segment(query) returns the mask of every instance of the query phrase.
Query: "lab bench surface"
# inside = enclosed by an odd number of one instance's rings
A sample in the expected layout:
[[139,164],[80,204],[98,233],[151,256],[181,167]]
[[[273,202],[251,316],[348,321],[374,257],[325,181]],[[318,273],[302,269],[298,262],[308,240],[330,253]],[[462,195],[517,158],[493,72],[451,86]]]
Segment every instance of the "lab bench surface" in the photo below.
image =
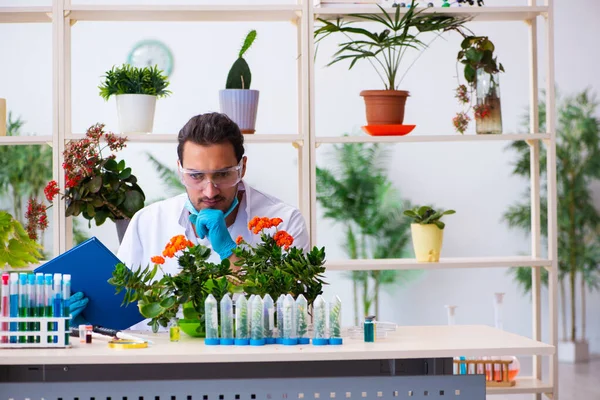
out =
[[453,325],[455,326],[399,326],[397,331],[388,333],[388,337],[372,343],[367,343],[357,339],[344,338],[344,344],[336,346],[297,345],[293,346],[276,345],[254,346],[205,346],[202,339],[189,337],[182,333],[180,342],[169,342],[168,334],[162,333],[153,334],[149,332],[139,336],[149,338],[154,343],[147,348],[118,350],[109,348],[105,340],[94,338],[92,344],[79,343],[79,338],[71,338],[73,348],[63,349],[2,349],[0,360],[0,365],[41,365],[134,364],[273,363],[282,362],[425,359],[430,358],[446,358],[460,356],[547,355],[552,355],[555,351],[553,346],[524,337],[487,326]]

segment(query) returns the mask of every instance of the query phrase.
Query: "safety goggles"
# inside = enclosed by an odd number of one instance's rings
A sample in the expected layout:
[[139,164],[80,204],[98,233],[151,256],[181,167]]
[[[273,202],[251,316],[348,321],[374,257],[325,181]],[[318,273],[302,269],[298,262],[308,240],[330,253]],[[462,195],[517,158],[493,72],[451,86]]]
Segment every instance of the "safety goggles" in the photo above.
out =
[[219,170],[205,171],[190,169],[179,167],[180,180],[184,186],[190,189],[204,190],[207,186],[209,182],[216,188],[229,188],[234,186],[241,181],[242,175],[242,168],[243,158],[238,165],[231,167]]

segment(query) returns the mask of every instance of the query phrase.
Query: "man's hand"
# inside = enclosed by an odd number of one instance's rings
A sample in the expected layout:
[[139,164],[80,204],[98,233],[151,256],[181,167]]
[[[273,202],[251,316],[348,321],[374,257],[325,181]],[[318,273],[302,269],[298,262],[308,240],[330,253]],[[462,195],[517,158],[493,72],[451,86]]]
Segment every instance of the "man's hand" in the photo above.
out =
[[226,225],[224,214],[221,210],[213,209],[203,209],[198,214],[195,224],[197,233],[201,240],[208,236],[208,238],[214,251],[216,251],[222,260],[230,257],[236,247],[235,241],[231,238]]

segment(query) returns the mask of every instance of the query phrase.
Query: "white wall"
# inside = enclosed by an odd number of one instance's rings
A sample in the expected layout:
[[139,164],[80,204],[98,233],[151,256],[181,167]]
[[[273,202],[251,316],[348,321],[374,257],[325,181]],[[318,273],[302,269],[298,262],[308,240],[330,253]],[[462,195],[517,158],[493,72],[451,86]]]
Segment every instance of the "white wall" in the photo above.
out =
[[[156,38],[170,46],[175,56],[175,69],[171,79],[172,97],[158,101],[154,132],[176,134],[187,119],[195,114],[218,109],[218,94],[244,34],[253,27],[258,30],[257,42],[247,55],[253,74],[253,87],[261,90],[257,133],[295,133],[297,124],[296,59],[295,27],[289,23],[183,23],[80,23],[73,27],[72,51],[73,57],[73,130],[80,133],[95,122],[106,122],[108,129],[116,129],[115,101],[104,102],[98,95],[97,87],[105,70],[125,61],[129,50],[139,39]],[[530,241],[521,232],[509,230],[500,218],[508,206],[521,198],[528,183],[511,175],[512,154],[504,149],[507,143],[433,143],[394,145],[389,175],[404,196],[414,202],[432,202],[441,207],[457,209],[457,214],[448,218],[444,250],[445,256],[505,256],[527,253]],[[493,325],[492,293],[499,291],[507,292],[504,329],[523,335],[530,335],[531,308],[529,299],[521,294],[505,269],[430,271],[420,275],[416,281],[385,296],[380,319],[411,325],[446,323],[444,304],[458,304],[457,323]],[[28,120],[25,131],[50,135],[52,122],[51,47],[51,26],[33,25],[0,25],[0,77],[0,97],[8,97],[8,107]],[[412,135],[455,134],[450,120],[458,109],[453,90],[456,86],[455,60],[460,38],[450,35],[446,41],[438,39],[408,73],[401,88],[411,90],[405,122],[418,124]],[[562,92],[576,92],[588,86],[600,91],[594,40],[600,32],[594,18],[600,14],[600,3],[592,0],[556,1],[556,83]],[[362,89],[382,87],[369,65],[359,65],[350,73],[345,65],[323,68],[335,47],[330,41],[320,51],[316,70],[317,134],[330,136],[359,132],[364,122],[364,103],[358,94]],[[519,129],[519,117],[528,103],[527,29],[523,22],[472,24],[476,33],[489,35],[497,47],[498,56],[508,72],[501,77],[504,132],[513,133]],[[259,188],[297,205],[297,152],[289,145],[255,145],[247,146],[249,161],[248,180]],[[150,200],[164,195],[163,190],[143,153],[148,150],[165,162],[176,165],[175,145],[153,145],[131,144],[121,154],[133,168]],[[329,258],[342,258],[338,227],[319,218],[318,245],[326,247]],[[327,295],[339,294],[345,304],[344,323],[351,323],[351,285],[340,274],[330,273]],[[600,352],[600,320],[592,318],[600,309],[600,294],[594,293],[588,297],[588,333],[592,351]],[[117,244],[113,224],[89,230],[116,251]],[[329,146],[323,145],[317,151],[319,165],[326,165]],[[540,46],[540,86],[545,84],[544,49]],[[487,0],[487,5],[526,4],[519,0],[508,2]],[[546,290],[544,290],[544,323],[547,322]],[[12,0],[11,5],[24,3]]]

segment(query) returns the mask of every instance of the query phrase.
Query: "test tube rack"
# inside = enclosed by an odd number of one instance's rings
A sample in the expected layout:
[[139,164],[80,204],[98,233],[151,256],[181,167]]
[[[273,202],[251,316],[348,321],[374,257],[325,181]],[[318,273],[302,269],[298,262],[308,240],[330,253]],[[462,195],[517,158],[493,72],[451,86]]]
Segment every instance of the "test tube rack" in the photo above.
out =
[[[65,329],[66,322],[72,317],[0,317],[0,348],[68,348],[73,347],[67,341],[66,335],[71,333]],[[35,323],[39,325],[39,329],[33,330],[20,330],[14,331],[10,330],[10,323]],[[49,322],[55,325],[56,329],[52,330],[48,330]],[[27,342],[25,343],[19,341],[20,337],[25,337]],[[11,343],[11,337],[16,337],[16,343]],[[33,342],[26,339],[33,338]]]
[[[466,368],[466,374],[486,374],[486,387],[510,387],[515,386],[516,382],[515,380],[509,380],[509,365],[514,361],[510,360],[468,360],[454,359],[453,361],[458,370],[463,364]],[[494,379],[495,376],[500,376],[500,379]]]

